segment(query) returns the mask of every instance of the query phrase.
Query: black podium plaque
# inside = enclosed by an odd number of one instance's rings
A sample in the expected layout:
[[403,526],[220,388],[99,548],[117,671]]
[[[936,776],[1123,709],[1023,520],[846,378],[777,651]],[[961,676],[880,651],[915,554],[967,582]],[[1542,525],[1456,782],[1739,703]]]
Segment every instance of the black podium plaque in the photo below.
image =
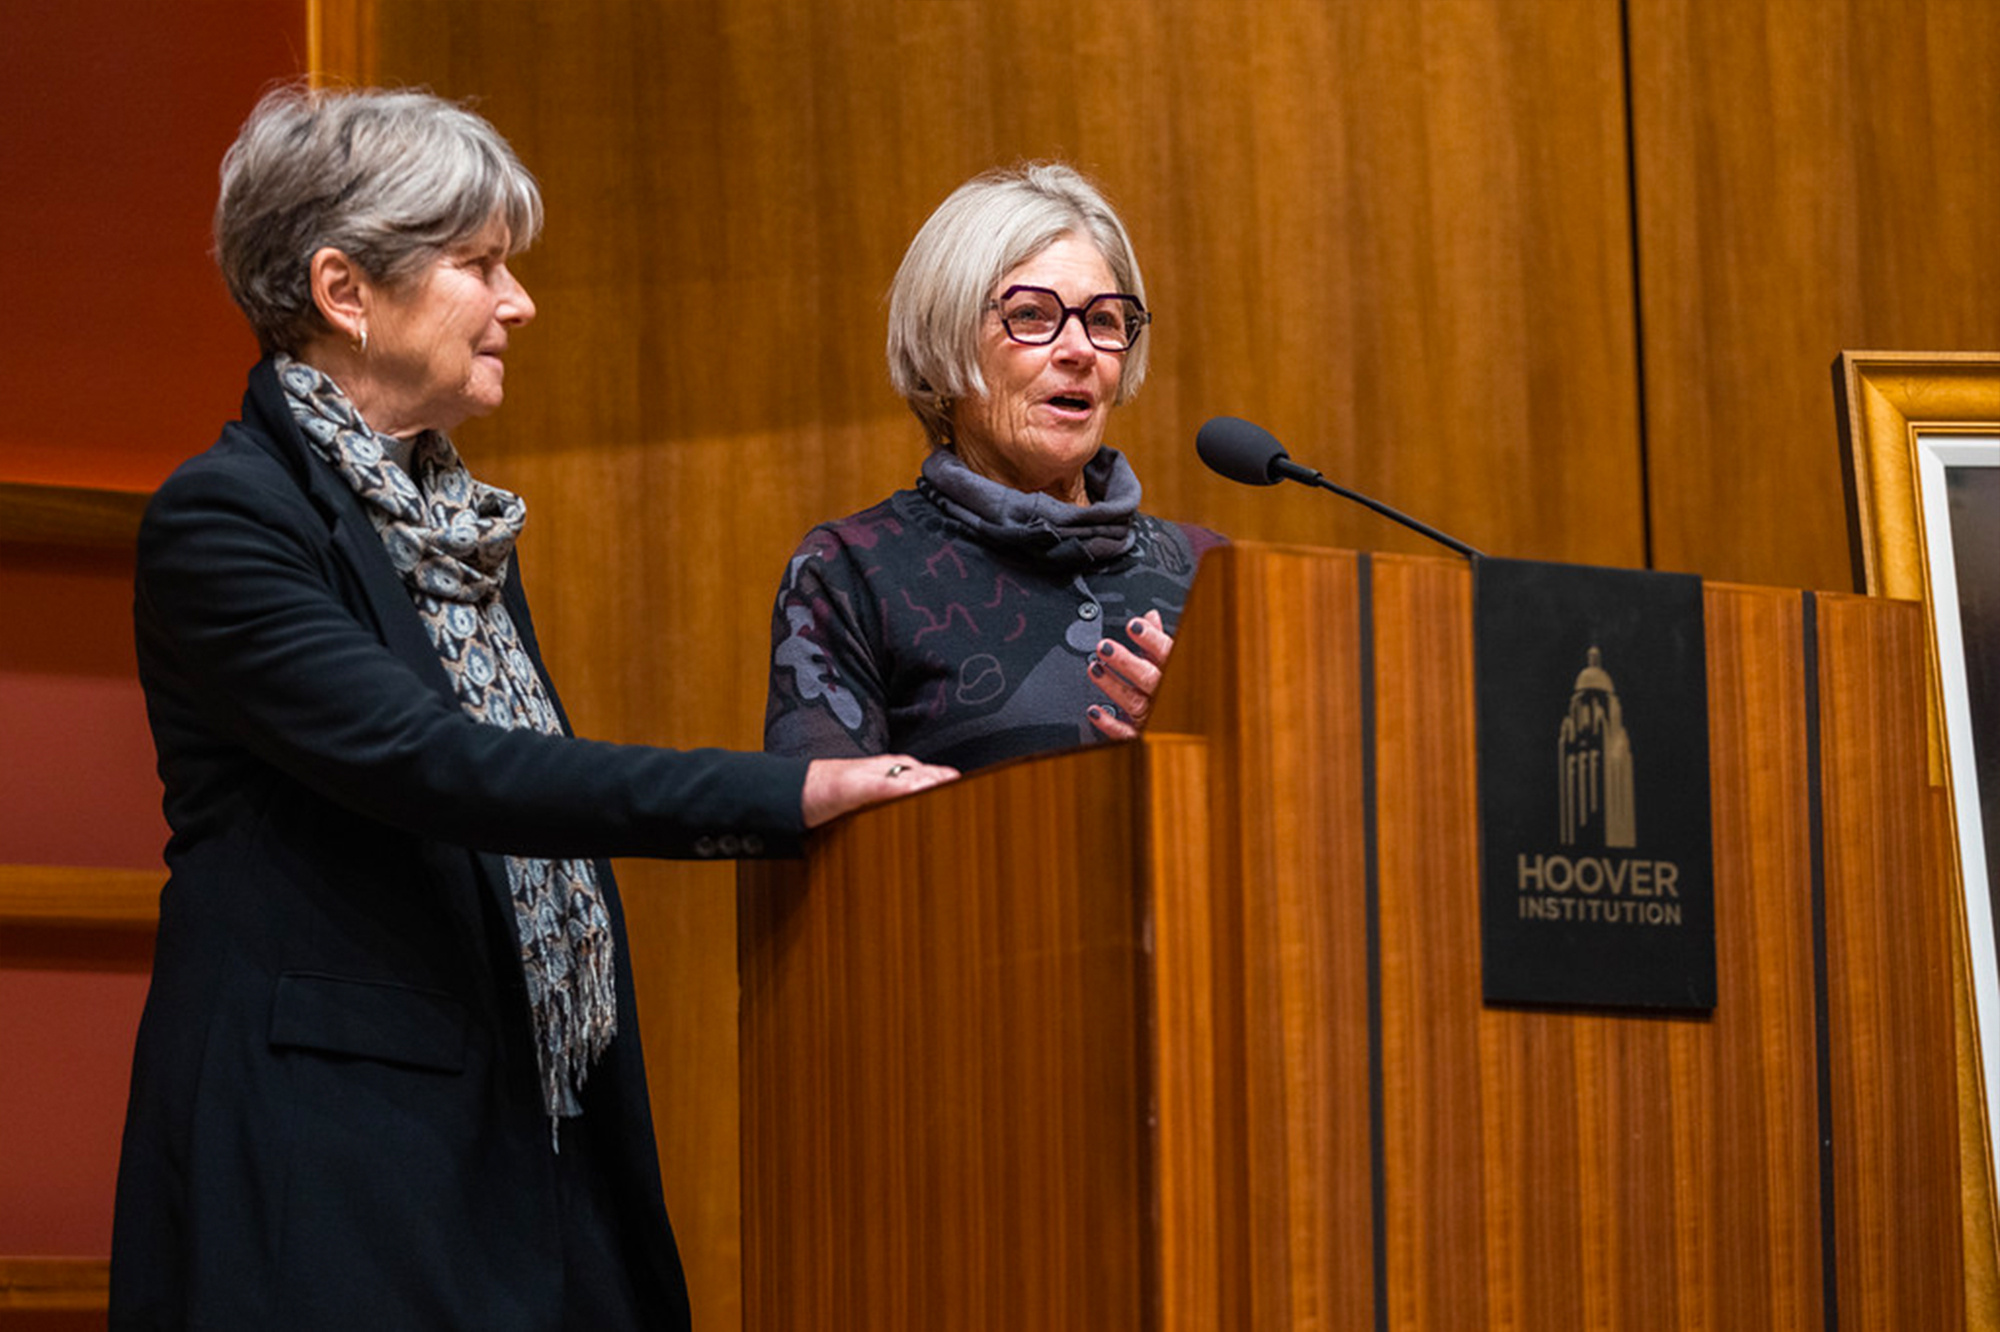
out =
[[1696,576],[1481,558],[1475,562],[1475,657],[1481,830],[1483,990],[1487,1002],[1685,1009],[1713,1008],[1716,990],[1703,592]]

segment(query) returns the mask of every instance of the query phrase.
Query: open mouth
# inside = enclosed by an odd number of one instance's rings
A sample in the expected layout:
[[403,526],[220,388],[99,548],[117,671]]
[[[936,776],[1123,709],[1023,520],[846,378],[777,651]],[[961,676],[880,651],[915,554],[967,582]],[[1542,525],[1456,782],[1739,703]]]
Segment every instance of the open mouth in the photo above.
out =
[[1061,410],[1083,412],[1090,410],[1092,404],[1089,398],[1082,395],[1070,394],[1056,394],[1047,399],[1048,404]]

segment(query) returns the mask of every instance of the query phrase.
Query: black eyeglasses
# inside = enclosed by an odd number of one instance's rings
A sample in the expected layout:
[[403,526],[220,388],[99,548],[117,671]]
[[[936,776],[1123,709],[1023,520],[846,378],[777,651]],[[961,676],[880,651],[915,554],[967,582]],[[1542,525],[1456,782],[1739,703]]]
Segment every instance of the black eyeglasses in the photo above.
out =
[[1070,317],[1076,315],[1090,343],[1103,351],[1126,351],[1134,344],[1152,318],[1137,296],[1123,293],[1103,293],[1093,296],[1080,307],[1066,306],[1057,292],[1036,286],[1014,285],[986,307],[999,313],[1008,337],[1021,344],[1039,346],[1055,342]]

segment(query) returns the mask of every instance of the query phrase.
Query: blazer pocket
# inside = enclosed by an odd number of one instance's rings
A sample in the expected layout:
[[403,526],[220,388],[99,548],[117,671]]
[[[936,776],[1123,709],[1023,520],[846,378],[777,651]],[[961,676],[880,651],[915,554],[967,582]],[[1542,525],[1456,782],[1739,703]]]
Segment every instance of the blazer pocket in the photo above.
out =
[[461,1073],[465,1068],[468,1021],[466,1005],[452,994],[391,983],[359,980],[304,973],[284,973],[278,979],[273,1002],[270,1037],[272,1046],[366,1058],[446,1073]]

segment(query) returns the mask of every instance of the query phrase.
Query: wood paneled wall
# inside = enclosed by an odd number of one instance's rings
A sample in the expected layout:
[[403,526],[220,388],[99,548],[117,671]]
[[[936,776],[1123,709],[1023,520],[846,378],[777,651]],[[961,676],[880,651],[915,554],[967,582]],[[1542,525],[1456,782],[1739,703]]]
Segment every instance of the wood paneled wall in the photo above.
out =
[[[1239,489],[1204,472],[1190,446],[1199,423],[1221,412],[1263,421],[1303,460],[1498,555],[1682,569],[1741,580],[1842,588],[1848,578],[1828,364],[1842,347],[2000,348],[2000,272],[1978,244],[2000,163],[1991,67],[2000,50],[2000,8],[1982,0],[1777,0],[1748,7],[1675,0],[1262,0],[1251,6],[1208,0],[672,0],[318,0],[315,47],[330,72],[476,97],[545,183],[550,219],[543,243],[517,265],[541,309],[511,360],[508,405],[460,438],[476,469],[530,497],[524,558],[544,646],[580,728],[618,738],[754,746],[760,735],[770,599],[785,558],[807,525],[868,504],[915,475],[921,438],[881,369],[885,290],[906,241],[937,201],[974,171],[1028,157],[1063,156],[1099,178],[1132,229],[1158,317],[1147,389],[1115,419],[1111,440],[1134,456],[1152,510],[1264,540],[1417,551],[1422,540],[1320,493]],[[734,904],[726,868],[638,865],[625,868],[668,1190],[706,1330],[738,1326]]]
[[1741,581],[1829,588],[1850,587],[1829,369],[1840,349],[1985,350],[2000,348],[2000,271],[1989,235],[2000,171],[2000,89],[1990,74],[2000,56],[2000,7],[1987,0],[1763,0],[1751,5],[1701,0],[1629,0],[1649,476],[1655,565]]

